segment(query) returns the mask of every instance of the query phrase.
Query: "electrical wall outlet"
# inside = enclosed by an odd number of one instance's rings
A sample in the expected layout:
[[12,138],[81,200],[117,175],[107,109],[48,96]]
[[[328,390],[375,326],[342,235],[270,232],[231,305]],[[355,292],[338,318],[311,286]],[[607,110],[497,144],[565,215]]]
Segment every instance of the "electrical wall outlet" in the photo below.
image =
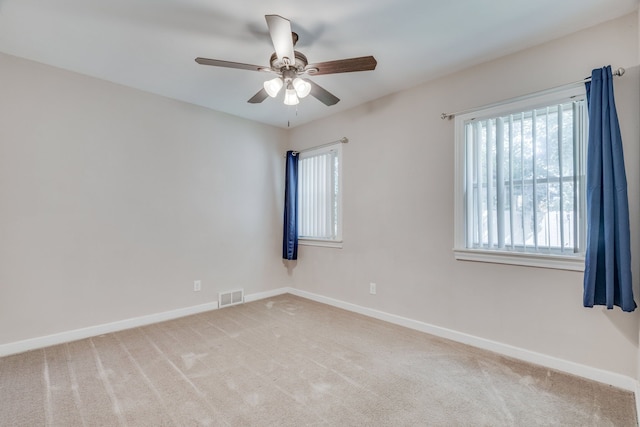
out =
[[199,280],[195,280],[193,284],[193,290],[194,292],[201,291],[201,281]]
[[369,287],[370,294],[375,295],[376,293],[376,283],[371,282],[370,285],[370,289]]

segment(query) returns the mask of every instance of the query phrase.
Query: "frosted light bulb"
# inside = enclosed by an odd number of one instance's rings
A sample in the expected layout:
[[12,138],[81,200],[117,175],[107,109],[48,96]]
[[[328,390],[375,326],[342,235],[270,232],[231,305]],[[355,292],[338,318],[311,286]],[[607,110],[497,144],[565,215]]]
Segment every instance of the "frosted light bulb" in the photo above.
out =
[[299,98],[303,98],[310,94],[311,88],[311,84],[308,82],[300,78],[295,78],[292,83]]
[[271,80],[269,80],[264,82],[264,88],[267,93],[270,97],[276,97],[283,85],[283,82],[281,78],[278,77]]
[[299,103],[299,100],[297,95],[295,89],[291,88],[287,88],[285,93],[284,104],[287,105],[295,105]]

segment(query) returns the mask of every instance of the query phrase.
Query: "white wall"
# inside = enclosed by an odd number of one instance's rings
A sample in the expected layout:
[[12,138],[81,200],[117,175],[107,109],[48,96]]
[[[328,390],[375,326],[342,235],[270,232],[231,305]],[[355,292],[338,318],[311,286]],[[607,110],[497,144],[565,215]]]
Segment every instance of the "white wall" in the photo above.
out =
[[[17,58],[0,54],[0,271],[0,344],[7,343],[215,301],[218,291],[244,287],[247,294],[288,286],[290,279],[281,267],[281,238],[283,159],[287,137],[285,131]],[[202,291],[196,294],[192,289],[195,279],[202,279]]]
[[[442,121],[439,114],[474,107],[583,79],[594,68],[609,65],[627,67],[627,74],[616,81],[616,93],[625,147],[631,209],[635,291],[639,302],[638,286],[640,175],[639,118],[638,19],[636,13],[591,29],[439,79],[404,92],[394,94],[341,114],[290,130],[291,145],[299,150],[347,136],[350,141],[344,148],[344,249],[336,249],[301,246],[293,275],[296,288],[574,362],[636,378],[639,315],[601,308],[587,309],[582,307],[582,273],[577,272],[458,261],[453,258],[454,158],[453,121]],[[368,282],[377,282],[377,295],[368,295]]]

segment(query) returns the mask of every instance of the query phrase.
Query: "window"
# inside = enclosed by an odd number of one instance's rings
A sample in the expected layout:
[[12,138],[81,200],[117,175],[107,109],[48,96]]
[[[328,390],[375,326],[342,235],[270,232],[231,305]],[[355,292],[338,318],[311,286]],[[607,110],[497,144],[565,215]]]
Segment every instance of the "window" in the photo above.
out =
[[342,243],[341,222],[341,163],[342,143],[337,143],[329,146],[299,153],[298,172],[298,228],[299,244],[340,247]]
[[585,229],[585,171],[586,161],[587,115],[584,89],[578,88],[529,98],[497,107],[489,108],[456,117],[456,224],[455,249],[456,259],[504,263],[576,270],[584,269]]

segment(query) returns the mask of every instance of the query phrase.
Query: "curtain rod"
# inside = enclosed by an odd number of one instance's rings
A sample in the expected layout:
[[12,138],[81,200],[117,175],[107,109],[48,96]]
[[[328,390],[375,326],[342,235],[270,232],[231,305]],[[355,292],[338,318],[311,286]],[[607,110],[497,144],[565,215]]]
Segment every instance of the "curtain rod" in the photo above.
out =
[[346,137],[342,137],[341,139],[327,143],[312,147],[303,150],[297,151],[293,151],[293,155],[295,155],[309,151],[321,148],[333,145],[337,143],[341,143],[345,144],[349,142],[348,138]]
[[[483,107],[472,108],[450,113],[442,113],[440,117],[443,120],[447,119],[451,120],[457,115],[464,114],[470,112],[476,111],[481,108],[488,108],[498,106],[510,102],[521,100],[547,92],[551,92],[559,89],[566,88],[591,81],[591,77],[590,76],[581,80],[565,84],[540,91],[531,93],[490,104]],[[623,76],[625,73],[625,69],[621,67],[611,73],[615,76]]]

